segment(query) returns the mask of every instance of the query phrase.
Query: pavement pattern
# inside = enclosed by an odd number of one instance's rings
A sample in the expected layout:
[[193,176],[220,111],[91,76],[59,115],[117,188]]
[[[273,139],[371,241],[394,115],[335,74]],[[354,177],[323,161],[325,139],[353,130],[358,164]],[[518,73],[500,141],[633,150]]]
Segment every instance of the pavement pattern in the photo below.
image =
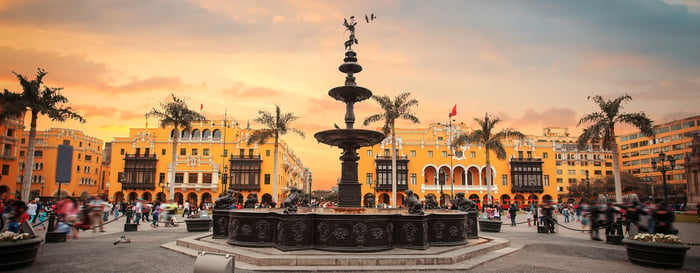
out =
[[[80,232],[80,239],[69,241],[65,243],[47,243],[40,249],[37,260],[32,266],[10,272],[193,272],[194,257],[162,248],[163,244],[175,241],[176,239],[205,233],[188,233],[183,222],[177,227],[163,227],[153,228],[147,223],[141,223],[137,231],[124,233],[131,243],[114,245],[122,233],[124,220],[122,218],[105,226],[105,232]],[[683,270],[662,270],[637,266],[627,261],[624,246],[610,245],[603,242],[590,240],[589,234],[558,227],[556,234],[537,234],[535,228],[523,224],[513,227],[505,224],[500,233],[479,233],[487,236],[503,238],[511,241],[511,246],[520,249],[514,253],[494,259],[469,269],[470,272],[700,272],[700,246],[693,246],[688,252]],[[700,223],[676,223],[675,227],[679,229],[681,240],[688,243],[700,243]],[[580,229],[580,223],[574,222],[565,224],[560,218],[561,224],[574,229]]]

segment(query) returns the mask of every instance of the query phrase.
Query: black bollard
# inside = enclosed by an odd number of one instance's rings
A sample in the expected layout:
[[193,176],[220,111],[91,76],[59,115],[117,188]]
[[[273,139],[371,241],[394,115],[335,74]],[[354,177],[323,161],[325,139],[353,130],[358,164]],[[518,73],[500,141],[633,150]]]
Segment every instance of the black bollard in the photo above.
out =
[[125,215],[126,219],[126,224],[125,222],[123,231],[126,232],[137,231],[137,225],[132,223],[131,224],[131,219],[133,212],[131,209],[132,208],[127,208]]
[[66,242],[66,233],[63,233],[55,232],[57,219],[56,215],[53,211],[49,213],[48,222],[48,227],[45,239],[46,243],[51,243]]

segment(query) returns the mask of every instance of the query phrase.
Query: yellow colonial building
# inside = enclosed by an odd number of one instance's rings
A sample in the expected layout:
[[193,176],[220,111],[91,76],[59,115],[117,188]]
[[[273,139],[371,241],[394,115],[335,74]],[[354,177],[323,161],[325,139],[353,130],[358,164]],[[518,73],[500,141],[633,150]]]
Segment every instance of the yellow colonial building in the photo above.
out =
[[[309,172],[305,170],[300,160],[283,140],[279,142],[279,155],[277,196],[272,197],[275,190],[273,177],[274,157],[274,138],[263,144],[247,145],[248,138],[255,129],[243,128],[231,120],[195,122],[189,130],[176,130],[171,126],[164,128],[130,128],[128,136],[114,138],[111,144],[111,170],[109,176],[109,190],[111,198],[118,200],[125,198],[131,200],[142,198],[146,200],[168,200],[168,188],[169,184],[174,182],[175,192],[174,200],[181,205],[187,200],[192,204],[211,202],[227,189],[232,189],[241,193],[240,202],[252,193],[257,193],[260,202],[267,203],[284,199],[285,189],[290,186],[307,189]],[[173,139],[174,134],[179,134],[176,163],[171,162]],[[175,177],[169,177],[171,168],[175,168]]]
[[[468,133],[472,130],[462,123],[457,125],[431,124],[426,128],[405,129],[396,128],[396,146],[399,156],[397,162],[397,204],[402,205],[405,198],[404,190],[411,189],[422,200],[431,195],[440,203],[445,205],[459,192],[464,192],[466,197],[481,204],[487,197],[486,174],[484,147],[479,145],[466,145],[451,151],[449,144],[453,138],[460,134]],[[559,188],[554,183],[557,169],[552,142],[538,142],[535,137],[529,137],[523,140],[505,141],[504,146],[507,152],[507,160],[498,160],[492,151],[491,157],[492,179],[492,199],[500,204],[530,204],[545,199],[557,201]],[[379,203],[395,206],[391,201],[391,141],[390,136],[376,146],[360,148],[359,179],[362,186],[364,206],[368,196],[375,194]],[[451,173],[455,179],[449,178]]]
[[18,157],[20,148],[19,145],[21,136],[22,138],[23,122],[23,118],[19,118],[13,119],[9,119],[4,122],[0,123],[0,145],[2,145],[2,153],[0,153],[0,200],[4,200],[8,198],[19,198],[18,192],[20,188],[20,184],[17,183],[18,171],[18,163],[20,159]]
[[101,139],[87,135],[83,131],[61,128],[52,128],[44,131],[37,131],[34,162],[33,166],[28,166],[24,163],[28,142],[29,131],[24,131],[21,138],[20,143],[18,172],[14,178],[17,185],[21,185],[24,174],[24,168],[33,168],[31,188],[32,195],[36,197],[41,196],[45,197],[56,196],[58,192],[58,185],[56,179],[58,147],[63,144],[72,146],[73,150],[72,157],[70,182],[61,184],[61,195],[87,197],[99,193],[103,193],[106,189],[101,175],[104,169],[102,164],[104,143]]

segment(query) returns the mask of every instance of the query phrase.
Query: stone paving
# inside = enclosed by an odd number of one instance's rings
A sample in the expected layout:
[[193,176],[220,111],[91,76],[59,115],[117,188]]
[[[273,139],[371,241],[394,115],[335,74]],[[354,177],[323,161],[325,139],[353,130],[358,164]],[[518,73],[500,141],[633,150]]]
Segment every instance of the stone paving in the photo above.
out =
[[[105,233],[80,232],[80,239],[62,243],[45,244],[33,266],[12,272],[193,272],[194,257],[162,248],[161,245],[175,241],[176,239],[206,233],[187,233],[183,223],[176,227],[167,228],[163,227],[153,228],[147,223],[142,223],[139,227],[139,231],[125,233],[132,243],[113,245],[122,233],[124,218],[107,225]],[[588,234],[557,227],[557,234],[537,234],[534,227],[523,224],[514,227],[503,225],[501,233],[481,233],[487,236],[503,238],[511,241],[511,246],[520,250],[515,252],[472,267],[468,270],[475,272],[595,272],[599,271],[636,272],[700,272],[700,246],[694,246],[689,250],[684,269],[674,271],[653,269],[634,265],[627,261],[624,246],[610,245],[603,242],[590,240]],[[690,243],[700,243],[700,223],[676,223],[682,241]],[[580,223],[574,222],[565,225],[576,229],[580,228]],[[396,272],[407,271],[396,267]]]

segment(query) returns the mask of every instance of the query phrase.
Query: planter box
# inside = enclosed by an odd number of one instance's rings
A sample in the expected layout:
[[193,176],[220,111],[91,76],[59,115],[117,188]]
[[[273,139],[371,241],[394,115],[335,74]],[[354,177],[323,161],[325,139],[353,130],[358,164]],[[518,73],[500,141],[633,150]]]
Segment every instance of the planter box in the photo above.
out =
[[124,223],[124,227],[123,231],[125,232],[128,232],[137,231],[138,227],[138,225],[136,224],[126,223],[125,225]]
[[622,241],[624,238],[624,236],[622,235],[606,235],[606,243],[611,244],[621,245],[623,244]]
[[633,263],[638,265],[671,269],[673,268],[677,269],[683,267],[686,253],[691,246],[680,244],[651,243],[627,239],[623,239],[622,242],[626,248],[628,259]]
[[494,220],[479,220],[479,229],[480,231],[489,232],[500,232],[502,224],[502,221]]
[[187,231],[190,232],[207,232],[211,229],[212,223],[211,219],[207,218],[195,218],[193,219],[186,219],[185,222],[187,227]]
[[35,262],[38,250],[43,240],[40,236],[35,238],[20,241],[0,242],[0,270],[10,270],[31,265]]

